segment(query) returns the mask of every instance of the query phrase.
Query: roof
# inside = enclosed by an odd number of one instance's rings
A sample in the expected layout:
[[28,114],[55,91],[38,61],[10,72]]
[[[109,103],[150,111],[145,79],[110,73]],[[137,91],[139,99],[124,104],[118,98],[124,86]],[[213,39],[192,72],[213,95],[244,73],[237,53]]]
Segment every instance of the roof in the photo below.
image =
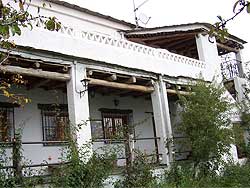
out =
[[[130,38],[131,37],[147,37],[151,35],[157,35],[170,33],[174,33],[174,32],[178,33],[183,32],[183,33],[191,31],[201,31],[199,32],[205,31],[209,31],[212,26],[213,28],[213,25],[209,23],[199,22],[194,22],[196,23],[191,23],[175,25],[166,26],[150,28],[137,28],[132,30],[128,30],[124,31],[126,36],[126,37]],[[243,44],[247,43],[246,41],[231,34],[230,34],[228,38],[235,41]]]
[[64,1],[58,0],[45,0],[45,1],[60,5],[65,7],[80,11],[81,12],[82,12],[98,17],[114,22],[124,25],[129,27],[134,28],[137,26],[133,24],[113,17],[96,12],[79,6],[77,5],[72,4]]

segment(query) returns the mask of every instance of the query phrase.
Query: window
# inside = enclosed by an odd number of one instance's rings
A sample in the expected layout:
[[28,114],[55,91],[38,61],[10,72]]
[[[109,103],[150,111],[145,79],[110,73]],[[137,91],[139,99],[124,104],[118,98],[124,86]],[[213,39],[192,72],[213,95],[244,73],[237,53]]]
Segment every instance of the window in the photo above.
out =
[[8,103],[1,103],[0,101],[0,142],[6,142],[11,141],[11,138],[12,132],[14,129],[14,107],[15,105]]
[[[58,105],[50,104],[38,104],[38,108],[41,109],[42,120],[43,138],[44,141],[66,141],[67,139],[67,134],[69,127],[69,122],[67,105],[61,105],[63,104]],[[49,144],[44,144],[47,145]]]
[[102,114],[102,122],[104,137],[104,139],[123,139],[131,132],[130,129],[130,124],[132,113],[132,111],[130,110],[104,109],[100,109],[100,110]]

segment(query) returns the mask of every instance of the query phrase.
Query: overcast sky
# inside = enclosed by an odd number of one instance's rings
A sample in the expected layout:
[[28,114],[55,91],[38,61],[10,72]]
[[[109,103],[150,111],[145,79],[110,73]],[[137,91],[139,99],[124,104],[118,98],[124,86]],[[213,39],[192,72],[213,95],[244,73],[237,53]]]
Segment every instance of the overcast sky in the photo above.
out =
[[[152,18],[146,26],[149,27],[179,24],[197,22],[205,22],[214,23],[218,20],[216,15],[220,15],[224,18],[230,18],[233,14],[233,5],[236,0],[178,0],[148,0],[138,11],[138,15],[142,13]],[[120,19],[130,22],[134,23],[133,0],[67,0],[68,2],[73,3],[92,10]],[[245,40],[250,43],[250,34],[249,30],[250,14],[248,15],[244,10],[244,12],[227,25],[230,33],[239,37]],[[244,55],[244,61],[250,61],[250,44],[245,46]],[[135,0],[135,5],[139,5],[145,0]]]

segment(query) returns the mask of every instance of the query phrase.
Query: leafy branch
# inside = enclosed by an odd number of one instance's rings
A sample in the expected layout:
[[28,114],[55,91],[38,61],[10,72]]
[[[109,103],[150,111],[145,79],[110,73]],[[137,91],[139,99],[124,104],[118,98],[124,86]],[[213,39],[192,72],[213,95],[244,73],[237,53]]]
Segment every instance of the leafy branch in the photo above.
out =
[[[41,22],[44,23],[46,29],[50,31],[57,31],[61,28],[61,24],[56,17],[49,17],[41,15],[40,14],[40,8],[39,6],[37,11],[38,15],[37,16],[33,16],[29,11],[31,0],[29,0],[27,3],[26,0],[14,0],[5,4],[4,4],[2,0],[0,0],[0,47],[6,49],[7,49],[7,53],[1,53],[0,56],[1,60],[0,61],[0,65],[4,64],[4,63],[8,58],[11,49],[15,48],[15,44],[11,41],[10,42],[9,38],[16,35],[20,36],[22,33],[22,28],[28,28],[33,29],[33,25],[35,20],[40,19]],[[44,8],[47,4],[41,4]]]
[[246,13],[250,13],[250,2],[245,0],[237,0],[234,5],[233,7],[233,11],[234,15],[227,19],[223,19],[222,16],[217,16],[219,20],[220,21],[216,22],[210,30],[209,33],[210,38],[216,36],[223,42],[225,39],[229,34],[227,29],[226,26],[227,23],[233,20],[245,10],[248,12]]
[[[61,24],[56,17],[50,17],[44,16],[40,14],[40,7],[37,8],[37,15],[33,16],[29,11],[30,5],[32,0],[11,0],[6,3],[0,0],[0,48],[7,50],[3,53],[0,52],[0,66],[4,66],[6,64],[9,57],[12,49],[16,47],[15,42],[11,41],[11,37],[16,36],[22,36],[22,29],[26,28],[33,29],[34,21],[38,20],[44,24],[44,29],[51,31],[57,31],[61,29]],[[11,92],[10,91],[12,85],[25,85],[26,82],[21,75],[16,74],[8,78],[8,76],[0,79],[0,92],[6,97],[10,99],[14,102],[21,104],[21,105],[29,102],[29,99],[22,96],[19,96]],[[43,7],[47,6],[47,4],[43,3],[42,6]]]

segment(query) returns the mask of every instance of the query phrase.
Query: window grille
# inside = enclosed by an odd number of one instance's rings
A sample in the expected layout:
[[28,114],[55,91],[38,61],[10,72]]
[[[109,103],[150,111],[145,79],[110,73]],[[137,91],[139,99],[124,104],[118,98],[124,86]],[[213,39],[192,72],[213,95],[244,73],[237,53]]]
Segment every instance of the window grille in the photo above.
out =
[[[69,127],[69,121],[67,105],[61,105],[63,104],[58,105],[48,104],[39,104],[38,107],[41,111],[42,121],[43,137],[43,141],[66,141],[67,139],[67,135]],[[47,145],[49,144],[44,144]]]
[[130,132],[131,125],[131,121],[132,111],[130,110],[120,110],[114,109],[116,110],[108,109],[100,109],[100,110],[102,113],[102,122],[104,137],[104,139],[118,139],[116,140],[122,139],[128,135],[131,131]]
[[11,136],[13,135],[14,127],[14,105],[9,103],[1,103],[0,101],[0,142],[7,142],[11,141]]

